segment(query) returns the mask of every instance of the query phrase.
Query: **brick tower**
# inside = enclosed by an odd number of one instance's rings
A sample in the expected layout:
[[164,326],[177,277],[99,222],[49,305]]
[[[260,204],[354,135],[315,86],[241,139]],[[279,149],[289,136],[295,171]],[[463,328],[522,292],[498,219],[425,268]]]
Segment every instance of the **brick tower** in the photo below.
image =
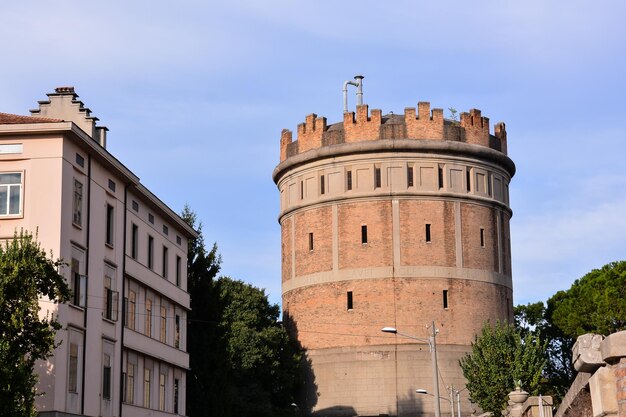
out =
[[[505,125],[499,122],[491,135],[488,120],[476,108],[462,114],[459,122],[444,119],[442,109],[431,109],[428,102],[420,102],[417,108],[406,108],[403,115],[387,114],[360,104],[354,112],[344,112],[343,122],[328,125],[325,118],[312,114],[298,128],[295,142],[289,130],[282,130],[279,163],[272,174],[280,192],[280,222],[282,233],[282,296],[285,323],[306,349],[310,365],[309,393],[300,408],[310,410],[320,416],[433,416],[434,396],[414,393],[416,389],[434,390],[428,343],[380,332],[385,325],[419,338],[428,338],[432,321],[438,330],[437,343],[440,396],[448,399],[449,387],[462,391],[466,384],[457,361],[469,350],[471,342],[486,320],[512,320],[509,183],[516,169],[508,155]],[[460,393],[462,415],[472,413],[466,390]],[[450,415],[450,401],[441,400],[442,416]]]

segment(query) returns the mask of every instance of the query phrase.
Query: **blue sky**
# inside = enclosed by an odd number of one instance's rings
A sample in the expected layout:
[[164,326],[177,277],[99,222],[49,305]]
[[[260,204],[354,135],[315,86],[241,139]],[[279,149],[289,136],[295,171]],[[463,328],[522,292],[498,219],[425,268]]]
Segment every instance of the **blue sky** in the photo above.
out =
[[270,0],[258,1],[78,1],[46,2],[26,0],[0,4],[0,37],[3,41],[0,71],[0,111],[24,115],[57,86],[72,85],[103,126],[109,127],[108,149],[139,176],[143,182],[178,213],[187,202],[203,221],[206,242],[218,242],[223,259],[222,272],[266,289],[273,303],[280,300],[280,232],[277,220],[279,197],[270,175],[278,161],[280,129],[294,129],[310,112],[327,117],[330,123],[342,121],[341,83],[357,74],[364,74],[364,100],[370,107],[398,113],[425,100],[435,107],[464,111],[478,107],[493,123],[506,122],[511,156],[518,168],[511,185],[514,303],[545,300],[595,267],[626,258],[626,122],[623,102],[626,94],[625,1],[497,1],[325,1]]

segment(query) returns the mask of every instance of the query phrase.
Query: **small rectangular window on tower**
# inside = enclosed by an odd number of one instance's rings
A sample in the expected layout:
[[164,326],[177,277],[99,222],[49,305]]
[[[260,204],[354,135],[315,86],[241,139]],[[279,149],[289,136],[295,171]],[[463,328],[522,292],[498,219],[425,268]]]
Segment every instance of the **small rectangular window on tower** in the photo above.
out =
[[440,189],[444,188],[443,169],[443,167],[439,166],[438,171],[438,188]]
[[480,243],[481,247],[485,247],[485,243],[484,228],[480,228]]
[[368,242],[367,230],[367,226],[366,225],[362,225],[361,228],[361,243],[363,244],[367,244]]
[[348,310],[352,310],[353,308],[353,293],[352,291],[348,291],[347,294],[347,308]]
[[414,173],[413,168],[412,166],[408,166],[407,169],[407,187],[411,187],[414,186]]
[[113,180],[109,179],[108,182],[108,187],[111,191],[115,192],[116,188],[116,184]]
[[326,176],[322,175],[320,177],[320,194],[323,195],[325,194],[325,177]]
[[347,189],[348,190],[352,190],[352,170],[351,172],[350,170],[346,172],[346,179],[347,185],[346,183]]
[[466,188],[469,193],[471,190],[471,175],[470,168],[467,168],[466,173]]
[[300,181],[300,198],[301,200],[304,199],[304,182],[302,181]]
[[381,186],[381,168],[379,167],[375,167],[374,170],[374,184],[375,188],[380,188]]
[[313,233],[311,231],[308,235],[308,239],[309,251],[313,251],[314,247]]
[[431,224],[425,224],[425,241],[428,243],[432,242],[431,241]]
[[78,165],[84,168],[84,163],[85,161],[83,156],[77,153],[76,154],[76,158],[75,158],[77,166]]
[[444,309],[448,309],[448,290],[443,290],[443,307]]

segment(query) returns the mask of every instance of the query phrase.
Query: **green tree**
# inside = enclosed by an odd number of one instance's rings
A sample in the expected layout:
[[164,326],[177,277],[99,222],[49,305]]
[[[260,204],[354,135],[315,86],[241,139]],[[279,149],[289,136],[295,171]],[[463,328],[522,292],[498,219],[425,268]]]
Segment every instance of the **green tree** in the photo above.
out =
[[541,394],[553,396],[555,404],[559,404],[575,377],[571,360],[571,351],[575,339],[564,334],[554,323],[552,317],[556,296],[549,299],[546,306],[543,302],[531,303],[524,305],[519,305],[514,308],[516,327],[523,337],[529,334],[535,335],[546,347],[545,353],[546,363],[540,388]]
[[496,322],[494,326],[489,323],[484,324],[481,334],[477,335],[472,345],[472,352],[461,359],[459,363],[468,382],[467,387],[472,401],[480,405],[483,410],[499,414],[505,407],[508,399],[507,394],[515,388],[515,381],[521,381],[521,386],[532,394],[537,393],[545,360],[544,355],[544,347],[535,335],[529,333],[524,339],[512,324]]
[[223,389],[230,384],[223,333],[218,326],[221,319],[222,308],[214,280],[220,269],[221,260],[215,243],[210,251],[206,249],[202,232],[202,226],[197,220],[196,214],[186,205],[182,214],[183,220],[198,232],[198,238],[188,240],[187,279],[187,290],[190,296],[191,310],[188,315],[188,327],[187,348],[190,359],[190,369],[187,382],[187,415],[194,417],[206,416],[221,417],[230,416],[230,401],[229,392]]
[[233,381],[233,416],[252,417],[293,416],[291,405],[295,400],[296,392],[300,385],[300,368],[302,353],[298,346],[288,335],[285,329],[278,320],[280,311],[278,305],[270,304],[264,291],[241,281],[222,276],[217,282],[224,311],[220,325],[225,334],[228,360],[232,371]]
[[553,303],[552,321],[566,335],[573,338],[586,333],[596,333],[606,335],[626,329],[626,260],[607,264],[599,269],[595,269],[576,281],[569,290],[557,292],[551,299]]
[[187,414],[191,417],[209,416],[214,417],[238,417],[293,416],[291,405],[294,401],[294,393],[299,388],[301,349],[289,338],[279,319],[279,306],[270,304],[263,290],[230,278],[215,279],[220,269],[221,260],[215,243],[210,251],[206,249],[202,232],[202,227],[193,211],[186,206],[181,217],[200,234],[198,238],[189,240],[188,255],[188,290],[191,301],[187,346],[190,358],[190,368],[187,381]]
[[31,234],[23,231],[0,247],[0,416],[35,416],[34,402],[36,394],[37,377],[33,372],[36,361],[50,357],[55,347],[55,333],[62,327],[53,317],[39,318],[39,297],[47,298],[55,303],[68,301],[71,293],[63,277],[57,272],[62,262],[52,260],[41,247]]

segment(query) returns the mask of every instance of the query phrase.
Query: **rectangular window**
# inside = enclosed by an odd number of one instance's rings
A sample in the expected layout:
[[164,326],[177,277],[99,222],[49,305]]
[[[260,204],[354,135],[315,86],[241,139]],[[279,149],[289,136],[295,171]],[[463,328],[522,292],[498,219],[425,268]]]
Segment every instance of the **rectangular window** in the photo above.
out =
[[492,196],[492,190],[491,177],[489,174],[487,177],[487,188],[488,188],[487,192],[489,196]]
[[413,168],[412,166],[408,166],[407,169],[407,187],[411,187],[414,186],[414,173]]
[[138,226],[134,224],[132,224],[131,237],[131,256],[133,259],[137,259],[138,249]]
[[302,181],[300,181],[300,198],[301,200],[304,199],[304,182]]
[[469,193],[471,190],[471,173],[469,167],[466,171],[466,189]]
[[125,392],[126,402],[130,404],[134,404],[134,390],[135,382],[134,384],[135,376],[135,365],[128,362],[127,368],[125,388]]
[[148,337],[152,337],[152,300],[150,299],[146,299],[146,307],[145,328],[145,333]]
[[128,329],[135,330],[136,318],[136,294],[133,290],[129,291],[127,315],[128,315],[126,322]]
[[116,184],[113,180],[109,179],[108,182],[108,188],[113,192],[115,192],[116,188]]
[[83,184],[74,178],[73,210],[73,224],[74,224],[80,227],[82,226],[82,216],[83,194]]
[[179,410],[179,379],[174,379],[174,389],[173,396],[174,394],[173,400],[174,410],[174,414],[178,414]]
[[149,269],[153,269],[154,245],[154,240],[152,236],[148,235],[147,260],[147,265]]
[[320,194],[323,195],[325,194],[325,177],[326,176],[322,175],[320,177]]
[[119,294],[117,291],[113,291],[114,277],[114,271],[109,267],[105,265],[104,290],[104,302],[105,300],[104,317],[109,320],[117,321],[118,317],[117,313],[118,311],[118,304]]
[[346,179],[347,185],[346,183],[347,190],[352,190],[352,171],[347,171],[346,174]]
[[150,402],[151,382],[151,370],[148,368],[144,368],[144,402],[143,406],[147,408],[151,407],[150,406]]
[[102,391],[103,399],[107,400],[111,400],[111,384],[112,380],[111,369],[111,360],[109,354],[104,354],[103,367],[103,384]]
[[484,228],[480,228],[480,243],[481,247],[485,247],[485,243]]
[[182,244],[182,240],[180,236],[177,235],[176,238],[176,242],[179,246],[180,245]]
[[446,309],[448,308],[448,290],[443,290],[443,308]]
[[180,317],[181,316],[177,315],[175,317],[175,347],[178,348],[180,347]]
[[0,216],[21,215],[22,199],[22,173],[2,173],[0,176]]
[[166,378],[165,374],[161,373],[159,375],[159,410],[161,411],[165,411],[165,390]]
[[167,225],[163,225],[162,229],[163,233],[163,234],[167,236],[169,232],[168,226]]
[[86,294],[87,276],[80,274],[80,265],[78,259],[72,258],[71,264],[72,288],[72,304],[76,306],[85,307],[86,305]]
[[132,203],[132,209],[137,212],[139,211],[139,205],[137,201],[133,200]]
[[314,245],[313,234],[311,231],[308,235],[308,237],[309,251],[313,251]]
[[367,226],[366,225],[362,225],[361,228],[361,243],[363,244],[367,244],[368,242],[367,230]]
[[380,188],[381,186],[381,168],[379,167],[375,167],[374,170],[374,184],[375,188]]
[[106,206],[106,244],[113,247],[114,239],[114,207],[108,203]]
[[425,241],[428,243],[432,242],[431,241],[431,224],[425,224]]
[[166,343],[166,338],[167,334],[166,330],[167,326],[167,310],[166,306],[162,305],[161,304],[160,311],[161,318],[160,335],[160,340],[161,342]]
[[168,276],[168,266],[169,268],[168,261],[169,256],[168,252],[168,248],[165,246],[163,246],[162,259],[162,276],[165,278],[169,277]]
[[182,265],[182,262],[181,257],[177,255],[176,258],[176,284],[179,288],[181,284]]
[[77,153],[76,152],[75,160],[77,165],[78,165],[83,168],[84,168],[84,157]]
[[148,217],[149,223],[154,224],[154,215],[150,213],[149,212]]
[[348,291],[347,294],[347,308],[348,310],[352,310],[353,308],[353,293],[352,291]]
[[78,383],[78,344],[70,343],[69,352],[69,368],[68,387],[68,391],[73,393],[77,393]]

